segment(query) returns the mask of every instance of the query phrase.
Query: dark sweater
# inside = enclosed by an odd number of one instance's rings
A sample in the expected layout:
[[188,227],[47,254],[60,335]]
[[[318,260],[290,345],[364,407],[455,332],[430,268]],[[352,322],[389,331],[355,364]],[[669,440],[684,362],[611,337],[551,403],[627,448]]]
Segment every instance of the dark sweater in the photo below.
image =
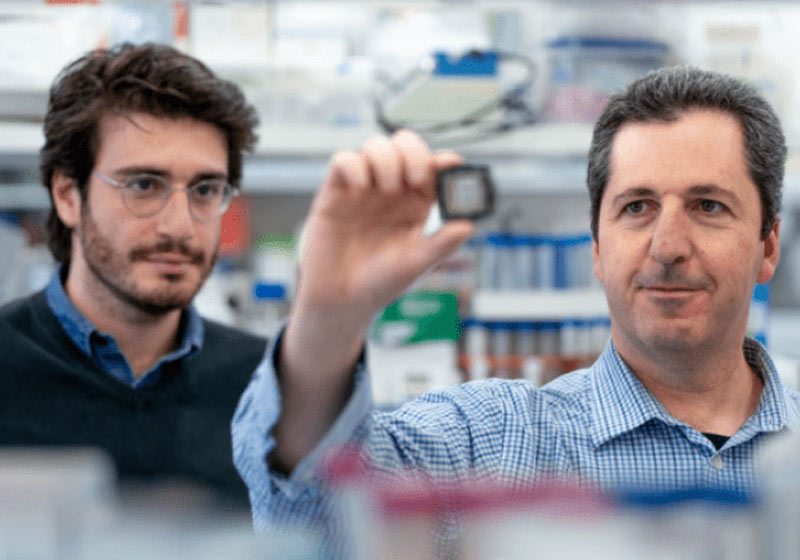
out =
[[233,466],[230,430],[230,422],[239,398],[266,349],[266,340],[208,321],[204,321],[205,335],[202,350],[195,355],[166,365],[161,377],[150,387],[135,389],[120,382],[99,368],[73,344],[48,306],[43,292],[0,308],[0,445],[94,446],[107,451],[115,462],[121,481],[185,480],[212,488],[225,501],[246,502],[246,489]]

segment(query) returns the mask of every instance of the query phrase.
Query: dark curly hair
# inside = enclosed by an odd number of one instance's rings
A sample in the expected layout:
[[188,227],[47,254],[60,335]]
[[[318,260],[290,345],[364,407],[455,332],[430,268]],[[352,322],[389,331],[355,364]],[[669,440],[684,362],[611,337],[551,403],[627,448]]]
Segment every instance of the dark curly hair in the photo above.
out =
[[44,125],[45,143],[40,152],[40,169],[43,182],[50,192],[51,210],[48,220],[48,245],[56,260],[68,267],[71,253],[71,230],[60,221],[53,204],[52,177],[56,170],[74,179],[84,200],[99,144],[99,123],[104,115],[138,112],[166,118],[189,117],[214,125],[225,134],[228,146],[228,181],[235,186],[239,185],[242,172],[243,152],[252,150],[256,141],[255,129],[258,123],[256,110],[247,103],[240,89],[234,84],[219,78],[203,63],[169,46],[150,43],[139,45],[125,43],[111,48],[91,51],[64,68],[51,87]]
[[787,151],[784,135],[778,118],[772,108],[753,87],[733,77],[720,73],[687,66],[674,66],[653,71],[630,85],[624,93],[612,97],[595,125],[588,159],[587,180],[591,204],[591,228],[594,239],[598,241],[598,224],[601,201],[608,181],[610,152],[615,134],[627,122],[675,121],[687,111],[694,109],[712,109],[727,112],[738,119],[744,137],[748,168],[751,178],[759,192],[762,213],[761,238],[766,239],[780,213],[783,177]]

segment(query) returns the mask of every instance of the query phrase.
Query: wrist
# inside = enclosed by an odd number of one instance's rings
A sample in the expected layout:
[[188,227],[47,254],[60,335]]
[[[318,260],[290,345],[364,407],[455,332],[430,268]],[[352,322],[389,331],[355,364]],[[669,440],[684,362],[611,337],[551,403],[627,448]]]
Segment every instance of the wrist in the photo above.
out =
[[315,305],[299,302],[292,309],[284,336],[281,354],[284,368],[304,378],[322,381],[321,377],[326,379],[347,378],[363,349],[365,335],[371,316],[354,314],[352,307],[321,305]]

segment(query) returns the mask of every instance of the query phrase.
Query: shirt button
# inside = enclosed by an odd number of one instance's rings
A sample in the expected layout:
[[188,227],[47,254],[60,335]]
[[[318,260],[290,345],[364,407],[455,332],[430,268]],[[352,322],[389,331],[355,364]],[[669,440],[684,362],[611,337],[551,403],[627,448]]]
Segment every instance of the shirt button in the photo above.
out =
[[714,469],[718,471],[722,469],[724,465],[722,457],[719,454],[715,454],[712,458],[711,460],[711,464]]

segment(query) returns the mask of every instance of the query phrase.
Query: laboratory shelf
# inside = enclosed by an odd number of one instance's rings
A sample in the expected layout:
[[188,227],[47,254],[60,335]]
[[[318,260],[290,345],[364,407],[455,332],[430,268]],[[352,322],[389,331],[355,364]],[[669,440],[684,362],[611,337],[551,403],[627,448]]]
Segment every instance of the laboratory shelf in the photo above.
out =
[[[455,149],[468,157],[515,156],[538,158],[585,158],[591,142],[592,123],[544,122],[521,128],[477,142],[452,142],[443,147]],[[330,126],[299,123],[283,123],[267,122],[260,125],[258,131],[259,140],[256,153],[263,156],[317,156],[328,157],[336,150],[358,150],[368,138],[382,132],[373,123],[351,126]]]
[[[578,160],[559,158],[529,158],[518,156],[471,154],[464,153],[467,162],[489,164],[494,183],[501,194],[552,194],[585,195],[585,159]],[[321,157],[288,155],[281,157],[259,154],[246,159],[244,163],[242,186],[247,194],[272,193],[314,193],[326,175],[331,153]]]
[[[591,125],[587,123],[541,123],[482,142],[457,147],[467,162],[488,164],[500,194],[585,196],[586,155],[591,137]],[[242,184],[244,192],[251,195],[266,194],[313,194],[324,178],[331,156],[335,151],[348,149],[357,150],[367,138],[377,132],[373,126],[337,127],[264,122],[259,128],[259,142],[254,154],[245,157]],[[46,194],[38,183],[38,152],[43,142],[41,122],[0,122],[0,210],[23,210],[48,209],[49,203]],[[790,156],[784,200],[786,208],[800,206],[800,148]]]
[[30,210],[44,210],[49,209],[50,205],[47,191],[41,184],[35,183],[28,183],[24,184],[0,184],[0,211],[9,210],[21,211]]
[[5,154],[23,156],[27,154],[37,154],[44,141],[44,137],[42,127],[42,123],[34,122],[26,122],[4,121],[0,123],[0,155]]
[[[518,129],[484,141],[451,146],[468,156],[489,156],[570,157],[586,157],[591,139],[592,125],[588,123],[541,123],[533,126]],[[257,156],[284,156],[329,157],[334,151],[345,149],[358,150],[368,138],[381,132],[372,124],[339,127],[312,124],[263,122],[258,128]],[[37,153],[43,142],[42,124],[38,122],[6,121],[0,123],[0,153]]]
[[473,293],[471,298],[472,316],[479,320],[496,321],[541,321],[571,319],[586,319],[607,317],[609,312],[604,292],[596,287],[587,289],[541,290],[479,290]]
[[[484,142],[465,145],[460,150],[468,162],[491,165],[493,178],[499,191],[510,194],[566,194],[583,195],[585,191],[585,156],[591,134],[589,125],[568,123],[538,125]],[[242,188],[246,194],[313,194],[323,180],[332,154],[338,150],[357,150],[368,137],[378,132],[372,127],[334,127],[264,123],[259,128],[259,142],[254,154],[246,156],[243,169]],[[38,152],[43,142],[41,123],[0,122],[0,171],[5,170],[10,178],[0,178],[0,210],[25,210],[48,209],[49,203],[46,194],[38,183]]]

